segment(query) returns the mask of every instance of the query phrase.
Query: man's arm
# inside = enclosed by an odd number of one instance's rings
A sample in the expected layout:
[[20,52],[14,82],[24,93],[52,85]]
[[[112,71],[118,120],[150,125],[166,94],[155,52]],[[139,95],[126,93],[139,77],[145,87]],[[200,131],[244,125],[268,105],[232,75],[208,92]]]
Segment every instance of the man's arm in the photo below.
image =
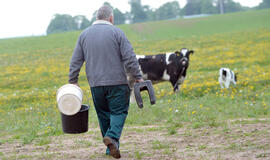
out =
[[130,73],[136,80],[136,82],[141,82],[143,81],[139,66],[139,64],[135,54],[133,50],[133,48],[129,41],[123,32],[121,30],[120,35],[120,48],[122,59],[124,62],[126,71]]
[[82,48],[81,39],[81,35],[78,40],[72,56],[70,64],[69,75],[69,83],[73,84],[78,85],[78,78],[81,67],[83,65],[84,61],[84,56]]

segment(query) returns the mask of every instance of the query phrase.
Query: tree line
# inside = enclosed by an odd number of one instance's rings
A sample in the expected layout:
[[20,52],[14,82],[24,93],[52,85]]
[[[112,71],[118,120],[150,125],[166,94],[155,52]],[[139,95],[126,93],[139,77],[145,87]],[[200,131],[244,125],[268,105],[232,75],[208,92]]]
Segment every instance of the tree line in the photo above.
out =
[[[252,8],[240,6],[242,5],[232,0],[188,0],[185,6],[181,10],[180,5],[177,1],[168,2],[156,9],[152,8],[148,5],[142,5],[140,0],[130,0],[129,3],[131,7],[130,12],[123,13],[117,8],[112,7],[108,2],[103,3],[110,6],[113,8],[114,17],[114,21],[115,25],[127,23],[134,23],[150,21],[155,21],[171,19],[175,19],[183,16],[203,14],[219,14],[249,10],[270,8],[270,0],[264,0],[257,6]],[[96,11],[92,16],[92,20],[88,20],[84,15],[73,16],[66,14],[55,14],[48,27],[47,28],[47,34],[57,33],[62,32],[76,30],[82,30],[86,28],[90,25],[97,19],[95,19]]]

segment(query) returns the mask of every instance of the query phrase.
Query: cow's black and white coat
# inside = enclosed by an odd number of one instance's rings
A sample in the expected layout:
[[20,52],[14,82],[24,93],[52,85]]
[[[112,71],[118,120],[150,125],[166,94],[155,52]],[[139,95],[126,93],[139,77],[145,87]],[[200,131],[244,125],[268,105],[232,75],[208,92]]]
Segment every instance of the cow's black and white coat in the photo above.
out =
[[222,89],[223,89],[225,85],[225,88],[229,88],[231,81],[235,86],[237,81],[237,76],[233,71],[228,68],[220,68],[219,73],[219,82]]
[[[189,64],[189,58],[190,54],[192,54],[195,52],[192,50],[188,50],[187,48],[183,48],[179,51],[176,51],[172,53],[170,53],[154,55],[147,56],[143,55],[138,55],[136,56],[138,60],[141,70],[143,77],[143,79],[147,80],[151,80],[154,84],[155,83],[162,81],[170,81],[174,91],[178,91],[179,89],[179,85],[180,85],[184,82]],[[134,83],[134,79],[130,79],[130,77],[128,77],[130,84],[130,85],[132,89]]]

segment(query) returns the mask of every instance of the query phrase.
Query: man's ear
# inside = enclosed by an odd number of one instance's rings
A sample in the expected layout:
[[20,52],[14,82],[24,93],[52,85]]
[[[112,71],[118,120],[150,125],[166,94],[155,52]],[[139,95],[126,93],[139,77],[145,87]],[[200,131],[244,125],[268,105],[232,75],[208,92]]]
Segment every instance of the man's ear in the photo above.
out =
[[109,18],[109,20],[113,25],[114,23],[114,16],[112,14]]
[[189,53],[192,54],[195,52],[192,50],[190,50]]

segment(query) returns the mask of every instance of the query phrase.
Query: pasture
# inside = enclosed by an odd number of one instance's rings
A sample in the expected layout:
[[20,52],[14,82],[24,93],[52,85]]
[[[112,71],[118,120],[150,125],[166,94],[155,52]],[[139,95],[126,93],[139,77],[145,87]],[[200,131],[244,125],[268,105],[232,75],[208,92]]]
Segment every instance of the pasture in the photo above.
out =
[[[123,159],[243,159],[270,159],[270,27],[270,10],[263,10],[212,16],[203,18],[143,23],[119,26],[126,33],[132,44],[136,54],[148,55],[175,51],[185,47],[196,51],[191,57],[187,77],[179,92],[175,94],[169,82],[159,83],[154,86],[157,99],[156,105],[151,106],[147,97],[144,93],[144,108],[140,109],[134,104],[130,105],[129,113],[121,139],[121,144],[120,148]],[[89,131],[83,134],[71,135],[66,135],[62,133],[60,117],[56,102],[56,92],[58,88],[68,82],[69,63],[75,43],[80,32],[69,32],[55,35],[0,40],[0,159],[111,159],[104,155],[105,149],[98,126],[98,123],[84,69],[81,70],[79,83],[84,92],[84,103],[90,105],[89,118]],[[229,89],[220,89],[218,81],[220,67],[227,67],[238,73],[238,85]]]

